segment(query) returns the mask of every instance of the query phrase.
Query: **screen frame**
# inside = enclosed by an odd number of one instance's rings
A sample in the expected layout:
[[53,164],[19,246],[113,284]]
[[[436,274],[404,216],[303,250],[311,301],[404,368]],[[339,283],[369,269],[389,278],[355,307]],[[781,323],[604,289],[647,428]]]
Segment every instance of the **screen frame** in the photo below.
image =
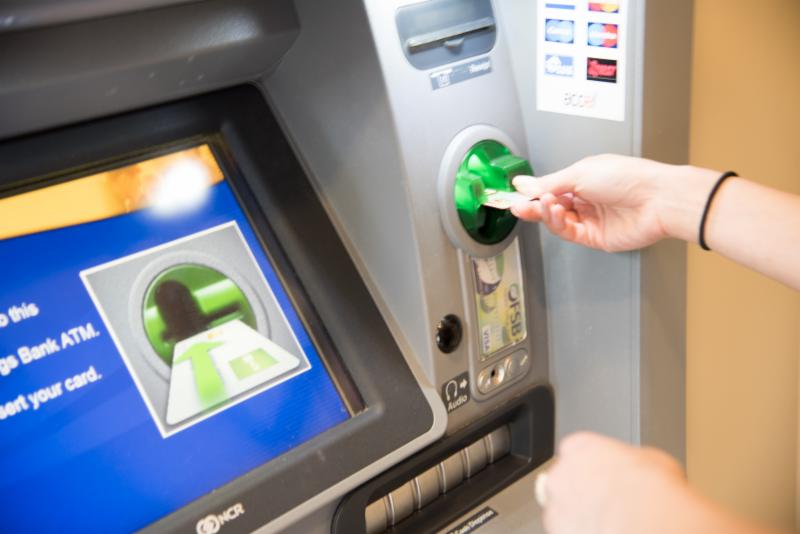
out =
[[0,198],[6,197],[197,145],[208,143],[296,308],[351,413],[351,418],[146,527],[150,531],[194,530],[199,519],[238,503],[247,511],[225,528],[234,531],[253,531],[434,429],[434,412],[344,246],[276,118],[256,85],[246,85],[10,140],[0,142]]

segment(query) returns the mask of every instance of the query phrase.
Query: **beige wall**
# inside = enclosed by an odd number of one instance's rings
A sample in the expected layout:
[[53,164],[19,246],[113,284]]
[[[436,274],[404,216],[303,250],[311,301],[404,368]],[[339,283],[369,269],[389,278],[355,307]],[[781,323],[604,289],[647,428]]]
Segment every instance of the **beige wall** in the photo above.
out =
[[[794,527],[798,476],[798,360],[800,353],[800,294],[691,245],[688,262],[687,357],[687,450],[689,478],[694,485],[709,496],[746,515],[787,527]],[[695,14],[690,159],[693,164],[721,170],[733,169],[750,179],[800,194],[800,0],[696,0]]]

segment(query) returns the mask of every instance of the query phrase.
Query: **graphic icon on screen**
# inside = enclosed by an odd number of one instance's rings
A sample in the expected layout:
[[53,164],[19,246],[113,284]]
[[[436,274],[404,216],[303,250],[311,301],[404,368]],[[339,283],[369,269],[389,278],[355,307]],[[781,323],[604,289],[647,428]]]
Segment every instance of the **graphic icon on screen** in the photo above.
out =
[[84,271],[81,276],[162,434],[166,436],[310,368],[308,361],[235,223],[224,225],[140,252]]

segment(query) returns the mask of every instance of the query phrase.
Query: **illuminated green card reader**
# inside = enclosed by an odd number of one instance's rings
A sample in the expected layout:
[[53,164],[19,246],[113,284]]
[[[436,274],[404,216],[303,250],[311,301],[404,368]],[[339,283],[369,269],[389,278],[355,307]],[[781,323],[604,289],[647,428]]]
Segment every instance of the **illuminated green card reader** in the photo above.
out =
[[513,141],[508,135],[490,126],[476,125],[464,130],[455,137],[445,152],[439,174],[438,199],[443,226],[454,245],[474,257],[489,257],[497,255],[507,247],[514,237],[517,220],[508,210],[492,208],[485,205],[489,192],[515,192],[512,181],[516,175],[532,175],[532,168],[527,160],[519,156]]
[[460,221],[469,235],[478,242],[484,244],[493,244],[501,242],[510,235],[518,220],[507,210],[502,210],[486,207],[482,205],[486,198],[486,190],[505,191],[514,191],[512,183],[513,177],[522,174],[531,175],[532,170],[528,161],[511,153],[509,148],[494,140],[484,140],[473,146],[467,153],[457,172],[454,188],[454,198]]

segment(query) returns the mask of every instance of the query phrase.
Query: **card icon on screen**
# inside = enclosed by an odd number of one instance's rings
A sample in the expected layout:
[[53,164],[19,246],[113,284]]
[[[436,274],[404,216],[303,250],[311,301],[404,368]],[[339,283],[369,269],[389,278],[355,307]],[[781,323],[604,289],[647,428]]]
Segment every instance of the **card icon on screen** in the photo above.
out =
[[239,320],[235,319],[177,343],[173,359],[167,406],[166,419],[168,424],[175,425],[210,408],[217,406],[270,380],[295,369],[300,363],[300,359]]
[[84,271],[81,276],[152,417],[164,437],[201,421],[310,369],[310,364],[288,321],[235,222],[220,226],[142,251]]

